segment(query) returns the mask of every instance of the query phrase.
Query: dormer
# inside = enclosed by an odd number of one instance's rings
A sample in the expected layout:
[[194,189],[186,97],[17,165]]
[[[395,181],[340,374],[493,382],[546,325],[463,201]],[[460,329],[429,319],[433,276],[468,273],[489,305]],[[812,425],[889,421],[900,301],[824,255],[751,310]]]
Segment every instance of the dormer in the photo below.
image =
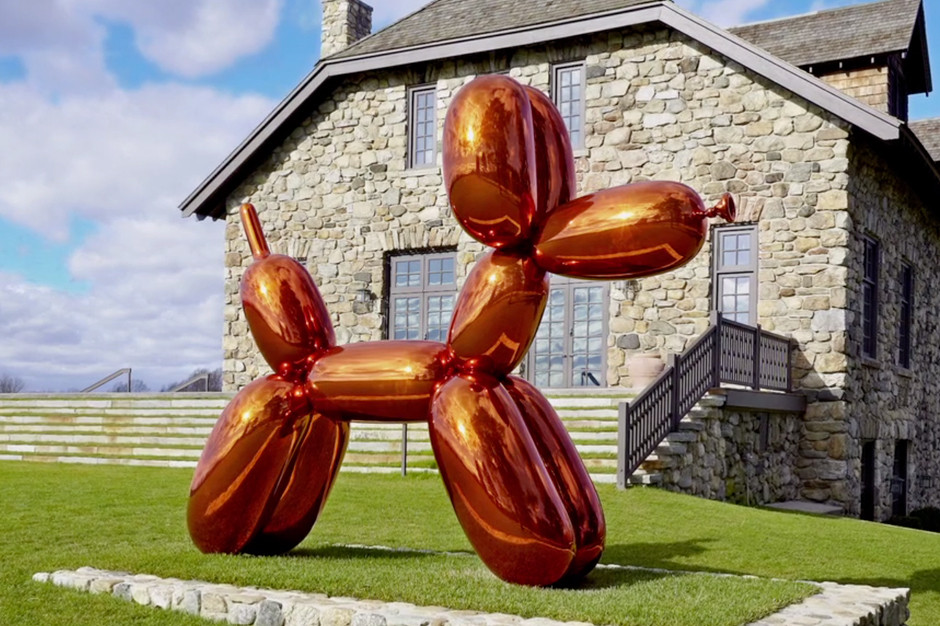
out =
[[877,2],[824,11],[788,18],[752,24],[729,29],[734,34],[784,60],[803,69],[862,102],[905,121],[908,117],[908,98],[911,94],[928,93],[932,89],[922,0],[886,0]]

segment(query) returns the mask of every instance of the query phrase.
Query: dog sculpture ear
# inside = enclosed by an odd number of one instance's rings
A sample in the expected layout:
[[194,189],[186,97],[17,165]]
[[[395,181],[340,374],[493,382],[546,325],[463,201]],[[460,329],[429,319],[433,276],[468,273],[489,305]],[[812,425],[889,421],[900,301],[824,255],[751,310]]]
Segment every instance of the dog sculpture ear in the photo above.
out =
[[536,164],[532,109],[525,88],[513,79],[500,75],[488,75],[476,78],[461,89],[454,98],[445,118],[443,146],[443,168],[444,182],[454,215],[468,234],[484,244],[498,248],[511,247],[529,241],[537,205]]
[[559,112],[550,98],[541,91],[527,85],[525,89],[531,103],[534,133],[537,187],[537,207],[535,221],[536,229],[556,207],[568,202],[576,196],[576,173],[569,133]]

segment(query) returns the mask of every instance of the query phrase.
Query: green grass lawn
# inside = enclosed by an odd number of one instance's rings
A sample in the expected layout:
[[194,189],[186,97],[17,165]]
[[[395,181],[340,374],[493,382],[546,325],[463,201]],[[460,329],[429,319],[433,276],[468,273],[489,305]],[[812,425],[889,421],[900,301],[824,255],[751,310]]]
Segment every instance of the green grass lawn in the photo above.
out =
[[[0,624],[205,624],[202,620],[32,582],[34,572],[95,567],[236,584],[323,592],[331,594],[615,624],[741,624],[813,592],[811,588],[793,582],[597,569],[580,589],[532,589],[505,584],[493,577],[473,554],[456,521],[438,477],[342,474],[320,521],[303,545],[285,557],[267,558],[201,555],[190,543],[185,527],[185,504],[191,470],[109,467],[0,462]],[[799,580],[819,580],[913,587],[911,625],[940,624],[940,535],[844,519],[831,519],[732,506],[648,489],[621,491],[606,486],[600,490],[608,522],[608,546],[602,562],[656,568],[744,574]],[[395,552],[353,547],[349,544],[415,549]]]

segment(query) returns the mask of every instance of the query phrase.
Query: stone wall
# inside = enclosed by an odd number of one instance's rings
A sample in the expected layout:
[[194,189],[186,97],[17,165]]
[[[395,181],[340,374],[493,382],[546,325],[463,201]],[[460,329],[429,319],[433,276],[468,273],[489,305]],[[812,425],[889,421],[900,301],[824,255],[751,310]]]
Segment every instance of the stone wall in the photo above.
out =
[[[710,203],[727,190],[738,199],[742,221],[760,223],[760,322],[770,330],[796,336],[802,344],[798,380],[817,371],[824,377],[844,363],[841,345],[831,336],[844,327],[844,257],[849,225],[845,218],[848,134],[842,122],[678,34],[669,31],[640,29],[568,40],[563,45],[531,47],[475,58],[437,62],[403,71],[367,74],[345,81],[316,105],[314,112],[229,199],[226,260],[228,293],[225,315],[225,388],[239,388],[267,370],[255,351],[237,301],[237,285],[249,255],[234,214],[241,201],[255,202],[274,249],[306,260],[323,293],[343,342],[382,338],[384,330],[384,262],[396,251],[453,246],[458,250],[459,281],[482,248],[463,234],[450,214],[439,168],[407,169],[407,88],[431,82],[437,86],[439,128],[453,93],[477,74],[505,70],[520,81],[549,92],[552,64],[584,60],[587,78],[585,148],[576,153],[580,193],[646,179],[679,180],[700,191]],[[629,385],[626,358],[633,352],[669,353],[681,350],[706,328],[712,303],[710,254],[708,243],[696,260],[678,271],[646,280],[614,283],[610,291],[607,385]],[[379,297],[369,312],[354,311],[355,292],[365,286]],[[828,387],[836,381],[812,379],[809,384]]]
[[324,58],[342,50],[355,42],[371,33],[372,23],[372,7],[358,0],[322,0],[320,4],[322,8],[322,20],[320,57]]
[[[933,285],[935,267],[940,266],[940,233],[932,202],[904,183],[904,165],[867,142],[856,141],[851,152],[850,214],[856,226],[850,245],[848,264],[849,319],[847,343],[850,365],[844,386],[844,400],[831,414],[834,425],[841,421],[850,439],[846,458],[851,484],[853,513],[857,513],[862,441],[876,439],[876,519],[889,518],[891,507],[890,481],[893,473],[894,443],[899,440],[911,441],[908,468],[909,508],[940,504],[935,476],[940,476],[940,415],[937,390],[940,385],[940,346],[935,339],[938,328],[935,311],[940,310],[940,293]],[[863,239],[866,234],[880,243],[880,265],[878,279],[877,351],[875,360],[862,357],[861,330]],[[905,262],[914,266],[914,303],[911,366],[909,370],[898,365],[901,266]]]
[[724,396],[712,395],[704,398],[683,421],[679,430],[667,436],[666,443],[657,450],[658,462],[663,487],[669,490],[712,499],[754,505],[799,499],[802,481],[794,470],[802,437],[802,416],[797,413],[770,412],[725,406]]

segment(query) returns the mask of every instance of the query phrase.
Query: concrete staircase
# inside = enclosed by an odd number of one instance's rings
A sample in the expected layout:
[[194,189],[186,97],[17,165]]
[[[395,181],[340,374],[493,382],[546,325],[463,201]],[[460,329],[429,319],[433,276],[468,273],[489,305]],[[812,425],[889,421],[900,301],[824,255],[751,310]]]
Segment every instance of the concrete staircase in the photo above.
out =
[[[194,467],[212,427],[232,395],[219,393],[167,394],[8,394],[0,395],[0,460],[18,460],[73,463]],[[624,389],[557,390],[546,395],[565,423],[595,482],[615,483],[617,418],[619,402],[632,396]],[[345,471],[394,473],[401,471],[402,445],[402,425],[396,424],[354,423],[343,467]],[[432,471],[436,468],[426,424],[409,424],[407,430],[407,471],[412,472]]]

